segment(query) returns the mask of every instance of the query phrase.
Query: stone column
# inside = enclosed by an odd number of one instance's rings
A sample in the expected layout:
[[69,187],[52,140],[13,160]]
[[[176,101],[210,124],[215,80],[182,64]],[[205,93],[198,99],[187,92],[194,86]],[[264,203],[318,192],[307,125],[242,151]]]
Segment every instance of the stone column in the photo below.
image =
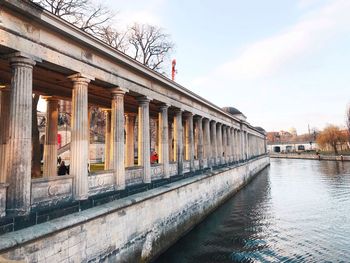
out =
[[198,133],[197,148],[197,157],[199,161],[199,168],[200,170],[203,169],[204,150],[203,147],[203,131],[202,122],[203,118],[199,116],[198,115],[195,119],[197,132]]
[[230,142],[231,138],[230,127],[227,126],[226,129],[226,147],[227,157],[226,159],[228,163],[231,161],[231,146],[230,148],[231,144]]
[[165,179],[170,177],[169,162],[169,139],[168,118],[168,109],[169,105],[163,104],[165,105],[160,106],[160,111],[158,115],[159,124],[158,129],[159,127],[158,134],[158,153],[160,162],[163,166],[164,174]]
[[208,119],[204,119],[204,154],[206,159],[207,157],[207,164],[210,169],[212,166],[211,160],[212,158],[212,151],[210,133],[210,120]]
[[185,158],[190,161],[190,170],[192,173],[195,169],[194,164],[194,147],[193,128],[193,114],[189,112],[186,112],[184,116],[185,116],[185,127],[186,125],[185,132],[186,130],[185,141],[186,147]]
[[58,123],[58,99],[53,97],[44,97],[47,102],[46,118],[45,141],[43,157],[43,176],[46,177],[57,176],[57,145]]
[[246,135],[245,137],[246,133],[245,131],[242,131],[242,150],[243,158],[241,159],[246,160]]
[[244,159],[244,146],[243,148],[244,144],[243,137],[243,132],[244,134],[243,130],[240,130],[239,134],[240,133],[239,137],[240,145],[240,156],[242,158],[240,158],[242,162]]
[[240,133],[240,138],[241,146],[240,144],[241,148],[241,160],[244,161],[245,159],[244,143],[244,131],[242,130],[240,131],[241,135]]
[[108,109],[104,109],[105,119],[105,158],[104,169],[107,170],[111,169],[111,111]]
[[211,121],[211,137],[212,155],[212,162],[213,160],[212,166],[217,165],[218,150],[217,145],[217,136],[216,132],[217,128],[216,127],[216,123],[215,121]]
[[125,155],[124,134],[124,94],[129,90],[122,88],[118,87],[111,90],[112,97],[111,128],[111,166],[114,171],[115,180],[116,184],[116,189],[121,190],[125,189],[125,170],[124,159]]
[[220,164],[223,164],[223,153],[222,136],[222,125],[221,123],[217,123],[217,133],[216,131],[217,137],[217,141],[218,155]]
[[229,145],[230,151],[230,161],[233,162],[234,160],[234,128],[230,127],[229,129],[229,133],[230,141],[229,139],[230,143]]
[[174,126],[172,122],[168,122],[168,136],[169,140],[168,138],[169,146],[169,159],[170,161],[174,161],[174,152],[173,145],[174,147],[173,128]]
[[135,121],[135,116],[131,114],[127,114],[126,117],[126,162],[126,166],[134,166],[134,141],[135,137],[134,133]]
[[89,152],[89,134],[88,111],[88,85],[93,78],[80,74],[76,74],[69,77],[73,82],[72,105],[71,132],[71,150],[70,173],[74,178],[73,195],[76,200],[88,199],[88,174]]
[[224,153],[222,157],[223,163],[226,163],[227,161],[228,152],[227,149],[227,129],[226,125],[223,125],[222,128],[222,149],[223,153]]
[[231,127],[227,127],[227,146],[228,158],[228,162],[231,162],[232,160],[232,140]]
[[1,102],[0,107],[0,168],[1,166],[0,173],[0,183],[6,183],[8,179],[7,176],[7,155],[6,151],[9,139],[10,110],[11,92],[10,87],[11,86],[7,85],[6,86],[0,89]]
[[234,141],[233,145],[234,155],[234,160],[235,162],[238,161],[239,157],[238,156],[238,142],[237,129],[235,129],[233,130],[234,134]]
[[175,111],[174,122],[174,159],[178,164],[178,173],[179,175],[183,175],[183,138],[182,131],[183,133],[182,122],[182,111],[183,110],[179,109]]
[[150,129],[149,108],[150,98],[144,96],[138,98],[139,105],[138,110],[138,165],[143,166],[143,183],[151,183],[151,176],[150,153]]
[[32,135],[32,82],[34,61],[28,58],[19,56],[10,57],[10,63],[12,71],[11,82],[11,92],[9,118],[9,137],[7,149],[7,172],[9,185],[7,195],[7,208],[9,213],[13,213],[19,215],[27,214],[30,210],[31,196],[31,167]]
[[245,135],[245,144],[246,158],[247,160],[249,157],[249,145],[248,132],[246,132]]
[[241,148],[240,135],[240,131],[238,128],[236,131],[237,138],[236,136],[237,146],[236,146],[237,148],[237,161],[241,161]]
[[234,129],[232,126],[230,129],[231,139],[231,143],[230,147],[231,151],[231,161],[234,162],[235,160],[235,136]]

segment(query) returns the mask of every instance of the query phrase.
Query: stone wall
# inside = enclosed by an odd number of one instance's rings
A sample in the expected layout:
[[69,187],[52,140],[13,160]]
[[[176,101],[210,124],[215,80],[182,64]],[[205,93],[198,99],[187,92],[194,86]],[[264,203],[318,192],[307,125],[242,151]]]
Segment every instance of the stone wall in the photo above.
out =
[[296,159],[302,159],[317,160],[321,160],[340,161],[350,161],[350,156],[345,156],[337,155],[339,156],[324,155],[320,154],[320,155],[312,154],[300,153],[302,154],[292,153],[284,154],[286,153],[280,154],[270,153],[270,157],[273,158],[277,158]]
[[179,238],[243,186],[257,173],[269,164],[269,158],[264,156],[237,166],[223,168],[212,172],[178,181],[155,189],[121,199],[77,213],[60,218],[38,225],[3,235],[0,240],[0,257],[28,262],[85,262],[89,261],[96,262],[146,262],[155,257],[170,246]]

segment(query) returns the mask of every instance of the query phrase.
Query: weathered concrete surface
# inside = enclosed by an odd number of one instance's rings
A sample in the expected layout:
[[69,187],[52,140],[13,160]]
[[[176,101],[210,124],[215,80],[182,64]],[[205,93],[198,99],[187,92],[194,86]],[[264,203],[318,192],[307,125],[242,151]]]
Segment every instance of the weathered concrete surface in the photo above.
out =
[[244,185],[258,172],[269,164],[269,157],[261,157],[234,168],[224,168],[213,173],[209,173],[179,181],[174,183],[90,209],[18,231],[2,235],[0,241],[0,256],[10,259],[21,260],[28,262],[127,262],[146,262],[155,257],[171,245],[180,237]]
[[296,154],[290,153],[288,154],[270,154],[271,159],[272,158],[276,158],[295,159],[299,159],[318,160],[322,160],[341,161],[350,161],[350,156],[340,156],[342,155],[336,156],[325,155],[319,154],[321,155],[311,154],[300,154],[294,153]]

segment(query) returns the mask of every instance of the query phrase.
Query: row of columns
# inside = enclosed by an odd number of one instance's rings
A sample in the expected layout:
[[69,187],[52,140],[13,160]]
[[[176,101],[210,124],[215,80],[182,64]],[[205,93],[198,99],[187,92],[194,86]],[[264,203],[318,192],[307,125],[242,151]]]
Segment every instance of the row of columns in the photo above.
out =
[[[35,61],[29,57],[15,56],[9,59],[12,70],[11,86],[1,89],[0,119],[1,123],[0,136],[0,183],[9,183],[8,191],[7,206],[8,211],[18,214],[26,214],[30,209],[31,160],[32,88],[32,77]],[[178,167],[178,174],[183,174],[184,168],[184,159],[190,163],[190,171],[195,171],[195,155],[199,162],[199,169],[203,169],[205,159],[209,167],[234,161],[240,161],[255,155],[255,145],[261,145],[257,153],[263,152],[264,143],[261,137],[250,135],[242,129],[237,129],[209,119],[176,108],[174,112],[173,127],[173,133],[174,143],[172,156]],[[72,82],[71,154],[70,167],[70,173],[73,177],[73,191],[75,199],[79,200],[88,199],[89,128],[88,105],[88,87],[93,77],[79,73],[68,77]],[[121,87],[111,89],[111,109],[105,109],[106,119],[106,130],[105,169],[113,170],[115,179],[116,190],[126,188],[125,179],[125,165],[130,166],[134,165],[134,130],[135,116],[131,115],[124,116],[124,97],[128,90]],[[145,96],[137,97],[138,105],[138,165],[142,167],[144,183],[151,183],[150,144],[150,124],[149,107],[151,99]],[[49,177],[57,174],[57,134],[58,100],[52,97],[46,97],[47,103],[47,120],[44,150],[44,175]],[[164,104],[159,107],[158,144],[159,161],[163,166],[165,179],[170,177],[169,132],[168,110],[170,105]],[[124,127],[126,127],[126,148],[124,142]],[[183,145],[183,132],[185,136],[185,145]],[[183,127],[183,116],[186,127]]]

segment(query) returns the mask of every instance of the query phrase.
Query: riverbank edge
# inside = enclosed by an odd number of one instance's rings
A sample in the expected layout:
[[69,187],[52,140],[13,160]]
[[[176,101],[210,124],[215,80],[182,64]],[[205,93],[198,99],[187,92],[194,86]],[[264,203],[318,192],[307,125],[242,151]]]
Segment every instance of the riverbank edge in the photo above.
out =
[[287,154],[283,153],[285,154],[269,154],[270,158],[274,158],[291,159],[297,159],[314,160],[318,160],[337,161],[350,161],[350,156],[340,156],[342,155],[334,156],[326,155],[318,154],[320,155],[312,154]]
[[1,236],[0,243],[0,255],[6,258],[16,260],[24,260],[28,262],[88,262],[101,262],[110,260],[120,262],[148,262],[158,256],[224,202],[245,185],[259,172],[269,165],[269,156],[263,156],[239,165],[228,167],[174,183],[112,202],[55,220]]

